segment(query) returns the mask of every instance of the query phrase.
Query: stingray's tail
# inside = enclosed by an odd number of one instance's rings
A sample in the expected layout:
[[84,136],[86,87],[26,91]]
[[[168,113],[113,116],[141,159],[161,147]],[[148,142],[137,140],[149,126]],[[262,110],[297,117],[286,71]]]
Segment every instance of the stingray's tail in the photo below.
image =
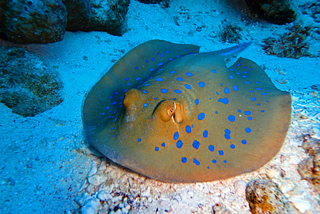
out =
[[253,41],[248,41],[250,42],[245,43],[229,48],[220,50],[215,52],[217,54],[223,57],[224,58],[228,58],[234,55],[239,53],[245,49],[250,45],[251,45]]

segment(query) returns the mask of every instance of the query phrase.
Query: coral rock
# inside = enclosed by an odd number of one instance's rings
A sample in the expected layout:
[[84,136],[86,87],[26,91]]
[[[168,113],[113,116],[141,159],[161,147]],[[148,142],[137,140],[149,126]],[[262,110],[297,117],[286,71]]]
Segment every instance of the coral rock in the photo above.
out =
[[298,166],[298,171],[302,178],[313,184],[317,190],[318,191],[320,192],[320,149],[319,151],[320,145],[320,140],[313,140],[315,139],[308,141],[303,144],[303,147],[310,156],[301,162]]
[[159,4],[164,6],[165,7],[169,7],[169,0],[138,0],[139,2],[147,4]]
[[125,16],[128,11],[130,0],[111,0],[107,1],[101,0],[92,0],[92,15],[87,24],[81,28],[81,30],[88,31],[105,31],[113,35],[121,35],[123,34],[121,26],[125,19]]
[[246,190],[246,198],[249,203],[250,207],[250,211],[254,214],[276,214],[280,213],[285,214],[291,214],[298,213],[293,206],[289,203],[287,199],[275,183],[270,180],[256,180],[249,183]]
[[222,27],[222,30],[220,36],[223,42],[234,43],[239,43],[242,38],[240,31],[242,31],[242,29],[236,25],[226,24],[226,25]]
[[101,209],[102,207],[99,200],[95,198],[91,198],[93,199],[87,201],[85,205],[81,208],[81,214],[97,214],[100,208]]
[[60,104],[63,100],[60,94],[60,90],[62,89],[62,85],[61,81],[56,73],[48,68],[39,58],[21,48],[8,48],[2,47],[0,50],[0,102],[4,103],[9,108],[11,108],[12,112],[25,117],[28,116],[34,116]]
[[292,22],[296,19],[296,15],[295,11],[291,9],[289,2],[286,0],[246,0],[247,3],[253,14],[256,14],[259,18],[264,19],[272,23],[279,24],[284,24]]
[[275,38],[269,37],[264,40],[265,45],[263,45],[263,48],[268,55],[275,55],[279,57],[295,58],[297,59],[303,56],[315,57],[320,54],[311,53],[314,51],[310,51],[309,38],[311,31],[311,26],[302,27],[298,25],[296,25],[291,28],[288,28],[288,32],[284,34],[279,36],[279,38]]
[[3,4],[0,4],[3,11],[3,18],[0,24],[2,28],[1,30],[5,35],[6,38],[10,41],[18,43],[50,43],[62,40],[64,35],[67,22],[67,12],[65,7],[61,0],[57,0],[53,1],[49,0],[17,0],[15,1],[7,1]]
[[92,13],[91,14],[92,9],[91,0],[63,0],[63,2],[66,7],[68,13],[67,18],[67,25],[66,29],[70,31],[75,31],[79,30],[88,23]]

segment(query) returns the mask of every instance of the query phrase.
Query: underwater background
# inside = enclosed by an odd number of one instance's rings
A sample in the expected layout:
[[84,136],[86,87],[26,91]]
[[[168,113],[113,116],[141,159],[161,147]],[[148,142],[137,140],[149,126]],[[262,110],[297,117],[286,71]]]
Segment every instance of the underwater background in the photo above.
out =
[[[0,213],[10,214],[19,213],[243,213],[319,213],[319,177],[320,101],[319,97],[320,83],[319,61],[320,47],[320,1],[272,1],[269,6],[255,5],[255,1],[215,0],[184,1],[180,0],[160,1],[148,1],[154,4],[136,0],[84,1],[77,14],[72,17],[68,11],[77,8],[72,1],[35,1],[16,1],[0,3],[0,33],[0,102]],[[82,108],[85,97],[94,84],[109,70],[114,63],[137,45],[153,39],[159,39],[181,44],[193,44],[201,47],[200,53],[233,47],[238,44],[253,41],[251,45],[239,55],[255,62],[264,70],[277,88],[292,93],[292,121],[284,144],[278,155],[261,169],[224,180],[187,184],[159,182],[138,174],[114,163],[95,150],[85,139],[82,118]],[[42,9],[49,15],[44,18],[36,15]],[[273,14],[274,10],[282,11],[285,15]],[[25,16],[19,25],[16,17]],[[25,32],[25,38],[14,31]],[[258,197],[268,199],[262,203]],[[46,7],[55,9],[48,12]],[[52,26],[45,24],[52,21]],[[92,7],[92,11],[85,10]]]

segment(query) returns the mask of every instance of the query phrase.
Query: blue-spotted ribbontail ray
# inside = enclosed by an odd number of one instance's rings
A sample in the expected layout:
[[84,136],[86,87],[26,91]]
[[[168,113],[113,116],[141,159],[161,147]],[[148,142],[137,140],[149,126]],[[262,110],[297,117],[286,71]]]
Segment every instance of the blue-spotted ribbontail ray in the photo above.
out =
[[138,46],[130,51],[118,61],[112,67],[93,87],[88,94],[83,105],[83,120],[85,133],[89,142],[103,154],[113,161],[148,177],[165,182],[180,182],[184,183],[210,181],[229,178],[240,174],[257,170],[271,160],[279,151],[283,144],[291,119],[291,98],[290,93],[281,91],[276,88],[263,70],[252,61],[240,57],[233,66],[227,69],[224,59],[245,49],[250,43],[246,43],[235,47],[213,52],[199,53],[199,47],[194,45],[176,44],[160,40],[152,40]]

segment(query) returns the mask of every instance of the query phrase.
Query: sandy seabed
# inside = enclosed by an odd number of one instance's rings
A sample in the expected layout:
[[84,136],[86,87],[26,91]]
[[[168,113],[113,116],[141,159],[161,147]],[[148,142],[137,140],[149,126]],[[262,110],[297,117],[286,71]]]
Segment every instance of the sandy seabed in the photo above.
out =
[[[296,166],[308,156],[301,147],[303,135],[308,134],[314,138],[320,138],[319,116],[320,114],[318,92],[305,89],[320,83],[319,58],[303,57],[299,59],[283,58],[266,55],[262,49],[262,39],[285,32],[287,26],[254,21],[247,17],[247,11],[239,4],[234,1],[212,1],[208,0],[192,1],[172,0],[169,8],[163,8],[158,5],[147,5],[131,0],[126,20],[127,32],[121,37],[113,36],[103,32],[66,32],[63,41],[44,45],[16,45],[0,40],[1,45],[22,47],[40,57],[46,64],[59,72],[64,85],[63,94],[65,99],[60,105],[34,117],[22,117],[13,113],[4,105],[0,104],[0,170],[0,213],[74,213],[91,195],[100,200],[105,199],[119,204],[119,210],[124,212],[131,207],[132,213],[212,213],[217,204],[233,213],[250,213],[244,190],[247,182],[253,179],[268,177],[277,183],[293,205],[302,213],[320,213],[319,196],[310,184],[301,179]],[[127,52],[139,44],[152,39],[161,39],[178,43],[189,43],[201,46],[201,52],[216,50],[233,46],[235,44],[223,44],[219,38],[220,26],[226,22],[242,27],[242,43],[253,39],[254,43],[240,55],[252,60],[265,69],[267,73],[277,88],[291,92],[293,97],[293,120],[284,145],[279,154],[269,163],[258,171],[221,181],[191,184],[166,184],[145,178],[107,161],[88,148],[84,138],[81,115],[83,101],[87,92],[113,64],[117,60]],[[293,6],[298,14],[298,22],[304,25],[316,24],[309,15],[303,15],[298,8],[304,1],[294,1]],[[108,181],[97,187],[93,186],[89,177]],[[320,41],[314,38],[311,44],[320,48]],[[285,170],[285,176],[280,174]],[[300,117],[302,113],[306,117]]]

